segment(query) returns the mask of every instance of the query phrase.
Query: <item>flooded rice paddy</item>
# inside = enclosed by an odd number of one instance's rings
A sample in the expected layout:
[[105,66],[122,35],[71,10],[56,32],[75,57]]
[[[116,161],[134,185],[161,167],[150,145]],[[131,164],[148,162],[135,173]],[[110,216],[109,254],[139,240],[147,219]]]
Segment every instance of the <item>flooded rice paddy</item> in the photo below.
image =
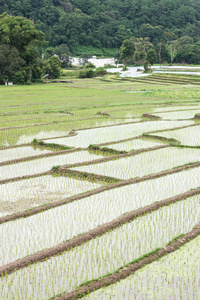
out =
[[[131,80],[121,80],[119,76],[109,74],[102,78],[86,79],[75,79],[69,83],[43,85],[0,87],[0,255],[0,299],[37,299],[44,300],[53,299],[59,294],[78,290],[79,286],[90,280],[98,283],[98,278],[112,274],[159,248],[166,248],[167,244],[192,230],[200,221],[200,143],[199,120],[194,116],[200,112],[200,96],[197,77],[189,75],[166,75],[159,74]],[[172,253],[142,268],[134,274],[116,284],[88,295],[85,299],[166,299],[198,299],[199,291],[199,237]],[[75,149],[60,153],[62,146],[67,146]],[[142,150],[135,153],[119,154],[116,150],[130,152],[136,150]],[[62,250],[61,244],[74,246]],[[38,142],[45,140],[42,147],[38,148]],[[122,76],[131,74],[131,68]],[[90,145],[100,146],[91,149]]]
[[200,264],[199,262],[200,250],[199,246],[200,242],[200,236],[175,252],[170,254],[166,257],[162,258],[158,261],[151,264],[138,271],[133,275],[124,280],[122,280],[118,283],[107,288],[101,289],[83,298],[85,300],[93,299],[104,300],[115,299],[113,300],[122,299],[126,300],[131,299],[142,300],[153,299],[158,300],[162,299],[166,300],[171,299],[198,299],[200,292],[200,288],[199,284],[200,278]]
[[[113,272],[120,267],[127,264],[140,257],[144,253],[148,253],[159,247],[164,247],[167,243],[180,234],[190,231],[199,221],[199,196],[195,196],[185,201],[180,202],[151,213],[139,218],[132,222],[92,240],[87,243],[59,256],[53,257],[46,261],[25,268],[5,277],[0,279],[0,288],[2,297],[6,299],[9,293],[17,295],[24,299],[35,299],[33,298],[47,299],[57,294],[75,289],[79,285],[84,282]],[[4,256],[7,250],[4,246]]]
[[140,177],[150,174],[159,172],[177,167],[181,165],[187,164],[191,162],[195,162],[200,161],[200,153],[199,149],[180,148],[169,147],[143,153],[142,153],[131,156],[100,163],[98,164],[91,164],[86,166],[76,167],[72,169],[79,171],[92,173],[124,179]]

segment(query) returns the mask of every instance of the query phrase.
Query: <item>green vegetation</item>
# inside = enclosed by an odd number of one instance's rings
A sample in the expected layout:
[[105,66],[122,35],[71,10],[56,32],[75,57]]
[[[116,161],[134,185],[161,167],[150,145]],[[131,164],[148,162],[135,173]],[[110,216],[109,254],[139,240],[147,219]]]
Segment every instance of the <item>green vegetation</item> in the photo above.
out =
[[105,147],[101,147],[93,145],[90,145],[88,148],[90,153],[100,154],[104,156],[110,156],[122,154],[129,153],[126,151],[121,151],[115,150],[111,148]]
[[42,64],[41,60],[42,46],[44,46],[44,34],[36,29],[32,22],[23,18],[10,16],[6,13],[0,16],[0,83],[3,83],[7,81],[11,81],[22,84],[29,82],[41,81],[42,69]]
[[[171,54],[175,62],[200,63],[199,49],[200,49],[199,23],[200,19],[200,7],[196,1],[188,0],[172,0],[168,1],[160,0],[156,1],[148,0],[108,0],[54,0],[44,1],[20,0],[16,1],[12,0],[1,0],[0,13],[7,12],[11,15],[16,16],[21,16],[33,20],[37,29],[44,32],[47,41],[49,42],[48,47],[56,47],[63,44],[68,47],[71,53],[76,56],[81,56],[85,54],[103,56],[117,56],[119,48],[124,40],[132,37],[145,39],[147,36],[156,49],[157,54],[161,53],[162,62],[171,62]],[[179,42],[174,51],[172,49],[177,41]]]
[[[8,299],[12,294],[17,299],[27,298],[49,299],[59,294],[78,291],[76,287],[101,279],[106,284],[108,275],[127,277],[131,263],[142,269],[150,260],[149,255],[162,264],[157,250],[164,247],[159,253],[177,250],[179,246],[200,234],[200,228],[192,229],[199,222],[200,168],[200,153],[199,147],[200,121],[194,118],[200,111],[199,77],[195,75],[158,74],[141,78],[121,78],[115,74],[107,74],[102,78],[98,77],[78,79],[79,69],[63,70],[62,78],[71,79],[49,84],[0,86],[0,192],[1,196],[0,215],[0,229],[3,235],[0,245],[1,256],[0,261],[0,299]],[[194,295],[200,279],[194,267],[192,277],[188,285],[190,289],[184,289],[186,277],[191,278],[190,268],[184,268],[178,279],[179,286],[184,286],[179,291],[177,299],[183,295]],[[161,272],[158,267],[158,280],[148,280],[148,290],[160,290],[160,273],[165,286],[167,277],[177,286],[177,277],[170,276],[172,267],[178,262],[176,257],[167,272]],[[152,48],[150,39],[134,39],[134,53],[140,59],[144,59]],[[142,293],[147,283],[144,277],[144,285],[133,284],[133,296]],[[198,244],[191,251],[187,250],[189,263],[193,253],[197,253]],[[81,68],[82,72],[95,71],[91,65]],[[155,263],[149,264],[148,275],[152,276]],[[122,287],[118,298],[123,299],[123,294],[127,292],[122,283]],[[183,234],[188,234],[183,240],[171,243]],[[49,49],[50,57],[46,57],[47,61],[52,60],[52,54]],[[139,150],[134,153],[129,153],[132,149]],[[79,148],[67,151],[70,147]],[[174,143],[180,141],[180,146]],[[142,258],[146,258],[143,265]],[[195,268],[197,263],[193,260]]]
[[87,64],[85,69],[80,71],[78,77],[81,78],[91,78],[99,76],[102,76],[107,74],[107,71],[102,67],[97,68],[96,70],[90,69],[91,65],[89,64]]
[[134,52],[134,44],[132,40],[133,39],[129,39],[124,40],[120,49],[120,55],[122,59],[123,57],[124,61],[124,66],[125,64],[124,70],[126,70],[127,60],[127,58],[131,58],[129,57],[133,56]]
[[35,146],[41,147],[41,146],[46,149],[57,150],[61,150],[59,151],[65,150],[72,149],[72,147],[69,147],[53,143],[46,143],[43,141],[37,141],[36,137],[34,140],[33,138],[32,144]]
[[50,77],[54,79],[55,78],[59,78],[61,74],[61,62],[59,58],[55,56],[50,57],[48,60],[47,59],[44,63],[44,72],[50,76]]

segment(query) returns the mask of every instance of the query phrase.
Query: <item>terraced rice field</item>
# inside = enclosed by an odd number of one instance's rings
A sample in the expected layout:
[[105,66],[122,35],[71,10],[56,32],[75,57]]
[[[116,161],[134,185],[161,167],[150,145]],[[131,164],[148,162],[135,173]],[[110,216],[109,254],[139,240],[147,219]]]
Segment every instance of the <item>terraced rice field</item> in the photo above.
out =
[[154,135],[163,137],[167,138],[171,138],[176,140],[180,142],[183,145],[190,146],[194,146],[199,147],[200,145],[200,126],[195,126],[197,127],[189,128],[184,128],[176,130],[171,131],[167,131],[164,133],[154,133]]
[[0,252],[0,299],[16,300],[38,299],[42,300],[55,299],[148,299],[198,299],[199,294],[200,192],[200,143],[199,132],[200,120],[194,116],[199,113],[200,92],[196,77],[184,76],[158,75],[142,79],[124,80],[109,74],[105,80],[101,78],[77,80],[70,84],[0,87]]

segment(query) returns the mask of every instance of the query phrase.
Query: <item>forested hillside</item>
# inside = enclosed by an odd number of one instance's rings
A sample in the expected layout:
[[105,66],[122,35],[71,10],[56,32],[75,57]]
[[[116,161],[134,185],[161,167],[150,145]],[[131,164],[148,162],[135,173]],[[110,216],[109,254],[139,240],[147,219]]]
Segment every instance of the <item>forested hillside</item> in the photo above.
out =
[[11,15],[16,16],[23,16],[33,21],[37,29],[44,32],[49,43],[49,46],[57,46],[63,44],[67,44],[71,52],[75,54],[80,54],[76,52],[87,47],[106,48],[119,48],[124,40],[133,36],[138,37],[149,37],[151,42],[155,45],[162,41],[178,39],[183,36],[188,36],[192,38],[192,44],[197,44],[200,39],[200,5],[198,0],[17,0],[0,0],[0,14],[6,11]]

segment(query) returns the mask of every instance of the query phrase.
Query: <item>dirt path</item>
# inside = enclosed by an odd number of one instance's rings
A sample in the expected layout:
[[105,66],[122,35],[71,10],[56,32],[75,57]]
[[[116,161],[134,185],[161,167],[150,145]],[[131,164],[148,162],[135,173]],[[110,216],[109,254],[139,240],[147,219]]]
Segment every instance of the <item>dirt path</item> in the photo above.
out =
[[185,200],[189,197],[191,197],[195,195],[200,194],[200,188],[195,190],[191,190],[173,197],[157,202],[151,204],[120,216],[113,220],[97,227],[68,241],[44,250],[38,252],[23,258],[0,267],[0,276],[5,276],[6,274],[10,274],[17,270],[21,269],[29,265],[46,260],[51,257],[60,254],[65,251],[68,251],[85,243],[117,228],[129,222],[131,222],[137,218],[157,210],[165,206],[168,206],[179,201]]
[[23,147],[30,146],[32,146],[32,143],[24,143],[24,144],[9,146],[4,146],[0,147],[0,151],[3,150],[11,149]]
[[64,123],[69,122],[73,122],[86,120],[95,119],[103,119],[102,116],[100,117],[93,117],[89,118],[75,119],[71,119],[59,121],[43,123],[40,123],[28,125],[20,126],[8,127],[4,127],[0,128],[0,130],[4,131],[5,130],[18,129],[29,128],[38,126],[42,126],[56,124]]
[[199,124],[189,124],[191,125],[186,125],[178,127],[171,128],[167,129],[157,130],[155,131],[145,132],[145,135],[156,133],[162,132],[171,131],[182,129],[190,127],[199,126]]
[[97,280],[92,281],[88,284],[79,287],[75,290],[68,293],[65,293],[59,296],[51,299],[58,300],[67,300],[78,299],[83,297],[94,291],[104,287],[108,286],[126,278],[145,266],[154,262],[167,255],[176,251],[184,245],[188,243],[200,235],[200,224],[196,225],[192,230],[183,236],[174,241],[169,245],[167,245],[159,250],[151,254],[135,263],[129,265],[112,274]]
[[153,135],[149,134],[145,134],[142,136],[148,139],[154,140],[154,141],[156,140],[167,143],[181,144],[181,142],[179,140],[171,138],[169,138],[161,136]]
[[90,173],[86,172],[82,172],[74,170],[67,169],[63,169],[61,172],[59,169],[58,174],[59,175],[65,175],[68,177],[74,178],[76,179],[80,179],[85,181],[86,180],[91,182],[100,183],[108,183],[113,184],[117,182],[121,182],[125,180],[119,178],[107,176]]
[[47,175],[51,175],[52,173],[52,171],[45,171],[47,172],[37,173],[36,173],[32,175],[28,175],[22,176],[11,178],[0,180],[0,185],[3,184],[5,184],[18,181],[20,180],[24,180],[34,178],[43,176]]
[[149,113],[144,113],[143,116],[145,118],[157,120],[160,119],[158,120],[162,119],[162,118],[152,113],[151,115],[150,113],[148,114]]
[[105,146],[115,144],[126,142],[131,141],[135,139],[139,139],[143,137],[143,135],[140,135],[138,136],[126,139],[120,140],[109,142],[98,144],[95,145],[98,146],[100,146],[98,147]]
[[59,151],[51,152],[43,154],[39,154],[39,155],[25,157],[17,159],[10,160],[8,161],[0,162],[0,166],[2,166],[14,164],[27,161],[27,162],[33,160],[42,158],[51,157],[55,156],[62,155],[75,152],[81,151],[80,149],[76,148],[71,148],[73,149]]

